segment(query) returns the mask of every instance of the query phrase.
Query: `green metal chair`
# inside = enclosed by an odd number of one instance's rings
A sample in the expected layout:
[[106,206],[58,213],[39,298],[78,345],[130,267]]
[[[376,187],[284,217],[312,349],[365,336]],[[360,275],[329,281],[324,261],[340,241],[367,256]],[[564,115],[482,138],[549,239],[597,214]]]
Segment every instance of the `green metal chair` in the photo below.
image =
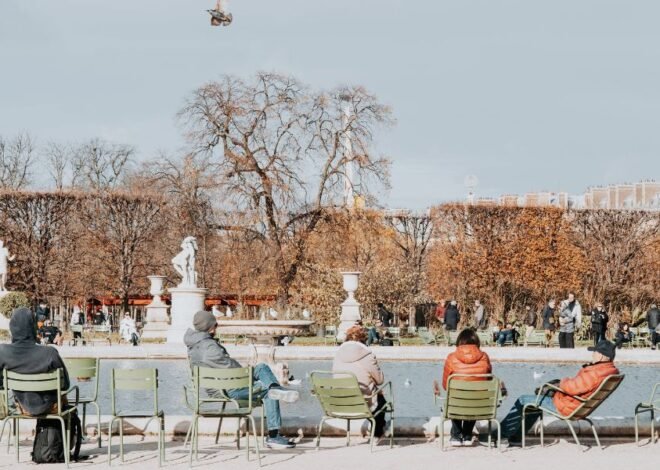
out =
[[453,331],[447,331],[446,330],[445,335],[447,346],[452,346],[456,345],[456,343],[458,336],[460,332],[455,330],[451,330]]
[[497,377],[491,374],[453,374],[448,378],[446,396],[440,399],[444,401],[439,429],[439,433],[441,444],[441,449],[445,451],[444,432],[444,424],[446,420],[471,420],[475,421],[488,420],[488,445],[491,446],[491,431],[492,423],[496,423],[498,439],[498,448],[501,452],[500,442],[501,428],[496,413],[501,400],[500,393],[501,388],[500,381]]
[[332,344],[336,345],[338,344],[337,335],[338,331],[337,330],[337,326],[333,325],[326,325],[324,331],[324,344],[328,344],[328,341],[332,342]]
[[92,405],[96,408],[98,444],[99,448],[101,447],[101,431],[100,408],[97,402],[98,398],[100,358],[68,358],[64,360],[70,378],[75,378],[78,383],[84,382],[86,383],[91,382],[91,387],[89,387],[90,396],[81,397],[77,403],[82,406],[82,425],[83,433],[86,433],[86,411],[87,405]]
[[[543,448],[544,443],[543,422],[544,413],[547,413],[565,422],[568,426],[578,446],[581,445],[573,426],[571,422],[580,421],[586,421],[590,426],[596,442],[597,446],[602,449],[596,430],[589,416],[615,391],[623,380],[625,375],[614,374],[605,378],[598,388],[589,396],[586,398],[569,394],[564,391],[559,387],[550,383],[547,383],[540,387],[537,395],[537,399],[535,403],[527,404],[523,407],[522,422],[522,430],[526,429],[525,424],[526,414],[540,412],[540,429],[541,445]],[[556,411],[549,410],[539,405],[545,394],[547,389],[563,393],[571,397],[580,402],[579,406],[568,416],[564,416]],[[522,447],[525,448],[525,431],[522,434]]]
[[520,335],[523,337],[523,344],[526,346],[541,346],[546,347],[546,338],[544,330],[533,330],[528,337],[524,337],[524,335]]
[[[165,450],[164,435],[165,417],[164,412],[158,408],[158,370],[154,368],[128,369],[117,369],[113,368],[111,372],[111,415],[108,430],[108,465],[111,465],[112,455],[112,433],[114,421],[119,421],[120,450],[120,457],[122,462],[124,461],[123,442],[123,419],[128,418],[149,418],[146,424],[147,427],[155,418],[159,423],[158,449],[159,453],[159,467],[165,461]],[[153,396],[153,408],[152,412],[117,411],[117,391],[133,392],[138,391],[151,391]]]
[[482,346],[489,346],[493,344],[493,336],[491,332],[489,331],[478,331],[476,332]]
[[393,343],[395,343],[400,346],[401,344],[401,328],[399,327],[388,327],[387,330],[391,337],[389,338],[391,339]]
[[435,334],[425,327],[420,327],[417,331],[417,335],[422,341],[425,345],[438,344],[438,340]]
[[95,343],[98,342],[107,342],[110,347],[112,345],[111,334],[111,327],[108,325],[93,325],[93,335],[91,341]]
[[70,331],[73,335],[76,333],[80,333],[80,338],[76,338],[74,335],[71,339],[69,342],[69,346],[77,346],[79,341],[84,345],[86,344],[85,335],[86,337],[84,326],[79,324],[77,325],[70,325]]
[[[8,420],[13,421],[16,452],[16,461],[20,462],[19,450],[20,420],[55,419],[61,423],[63,444],[65,450],[64,454],[66,467],[69,468],[70,452],[69,434],[71,413],[75,411],[78,401],[79,391],[77,386],[73,386],[68,391],[63,391],[61,386],[64,378],[63,369],[57,369],[49,373],[35,374],[21,374],[4,369],[3,374],[4,391],[23,392],[57,392],[57,412],[36,416],[23,414],[19,412],[7,414],[3,421],[3,425]],[[68,409],[64,410],[62,397],[67,395],[75,391],[75,400]],[[4,393],[5,409],[10,411],[8,393]]]
[[[253,376],[252,367],[242,368],[221,369],[193,366],[192,391],[194,399],[191,404],[188,400],[188,389],[184,385],[184,391],[187,403],[193,412],[191,423],[186,437],[185,442],[190,438],[191,445],[189,457],[192,466],[193,454],[198,459],[198,436],[199,418],[216,418],[220,419],[216,441],[217,445],[221,425],[224,418],[238,418],[238,425],[237,444],[240,449],[240,420],[245,419],[248,426],[246,441],[247,457],[249,462],[250,441],[249,436],[251,424],[256,446],[256,452],[259,464],[261,466],[259,443],[255,422],[252,414],[255,405],[253,397]],[[239,388],[248,388],[248,400],[233,400],[226,395],[224,391]],[[213,390],[215,397],[202,397],[200,390]],[[262,440],[264,433],[264,425],[262,412]],[[227,408],[228,404],[235,407]]]
[[657,442],[655,435],[655,412],[660,410],[660,383],[656,383],[653,388],[651,395],[648,402],[643,402],[638,404],[635,409],[635,439],[638,446],[639,444],[639,428],[638,417],[640,413],[650,412],[651,416],[651,443]]
[[[341,419],[347,421],[347,446],[350,445],[350,423],[354,420],[368,420],[371,424],[370,446],[373,453],[375,425],[375,417],[382,413],[390,413],[390,449],[393,445],[394,431],[394,417],[393,394],[391,382],[386,382],[369,396],[365,397],[360,389],[356,376],[349,372],[337,372],[315,371],[310,374],[314,395],[318,398],[324,414],[319,425],[316,443],[316,448],[319,449],[322,427],[324,422],[330,419]],[[374,414],[369,407],[367,400],[387,390],[389,397],[384,407]]]

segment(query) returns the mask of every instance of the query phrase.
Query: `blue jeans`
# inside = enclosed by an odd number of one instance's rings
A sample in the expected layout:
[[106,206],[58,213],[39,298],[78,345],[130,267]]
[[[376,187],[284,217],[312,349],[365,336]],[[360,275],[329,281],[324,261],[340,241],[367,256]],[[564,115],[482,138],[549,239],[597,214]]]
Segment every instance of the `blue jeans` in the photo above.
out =
[[[501,430],[502,438],[506,438],[514,441],[518,441],[522,439],[521,429],[522,425],[522,414],[524,405],[536,403],[537,395],[522,395],[517,400],[505,418],[501,422]],[[533,425],[541,416],[539,412],[528,412],[525,417],[525,433],[529,432]],[[541,401],[540,406],[552,411],[557,411],[551,397],[545,395]]]
[[499,334],[497,341],[497,342],[500,346],[504,346],[505,342],[508,341],[513,341],[513,334],[512,330],[502,330]]
[[[253,404],[258,403],[261,399],[265,411],[267,428],[270,431],[281,429],[281,417],[279,401],[268,398],[268,391],[271,387],[280,385],[269,366],[263,363],[259,363],[253,369]],[[232,389],[227,391],[227,395],[234,400],[248,400],[249,397],[248,388],[241,388],[237,389]]]
[[380,337],[376,328],[372,327],[370,327],[367,332],[368,334],[367,344],[368,346],[380,340]]

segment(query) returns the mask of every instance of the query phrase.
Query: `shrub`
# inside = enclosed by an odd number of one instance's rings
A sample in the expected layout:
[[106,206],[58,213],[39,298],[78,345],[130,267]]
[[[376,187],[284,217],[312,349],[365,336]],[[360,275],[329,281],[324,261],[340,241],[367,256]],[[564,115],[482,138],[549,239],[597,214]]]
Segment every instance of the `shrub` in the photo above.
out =
[[23,307],[30,307],[30,301],[26,294],[22,292],[10,292],[0,299],[0,314],[7,318],[11,317],[12,313],[16,308]]

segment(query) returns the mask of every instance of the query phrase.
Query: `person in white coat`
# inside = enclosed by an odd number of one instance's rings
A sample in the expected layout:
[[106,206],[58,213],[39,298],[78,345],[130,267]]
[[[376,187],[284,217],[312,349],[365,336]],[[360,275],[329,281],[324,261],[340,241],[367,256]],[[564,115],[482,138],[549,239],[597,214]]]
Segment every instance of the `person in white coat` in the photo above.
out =
[[124,317],[120,323],[119,333],[122,339],[133,344],[134,347],[138,345],[139,338],[135,321],[131,317],[129,312],[124,313]]

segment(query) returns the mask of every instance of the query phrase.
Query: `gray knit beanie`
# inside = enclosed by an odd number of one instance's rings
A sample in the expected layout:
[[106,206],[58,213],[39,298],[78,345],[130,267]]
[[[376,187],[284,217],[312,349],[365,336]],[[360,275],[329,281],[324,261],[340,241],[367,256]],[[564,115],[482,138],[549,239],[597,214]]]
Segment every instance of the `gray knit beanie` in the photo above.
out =
[[216,319],[211,312],[201,310],[195,313],[193,319],[193,325],[196,331],[205,332],[207,331],[217,324]]

